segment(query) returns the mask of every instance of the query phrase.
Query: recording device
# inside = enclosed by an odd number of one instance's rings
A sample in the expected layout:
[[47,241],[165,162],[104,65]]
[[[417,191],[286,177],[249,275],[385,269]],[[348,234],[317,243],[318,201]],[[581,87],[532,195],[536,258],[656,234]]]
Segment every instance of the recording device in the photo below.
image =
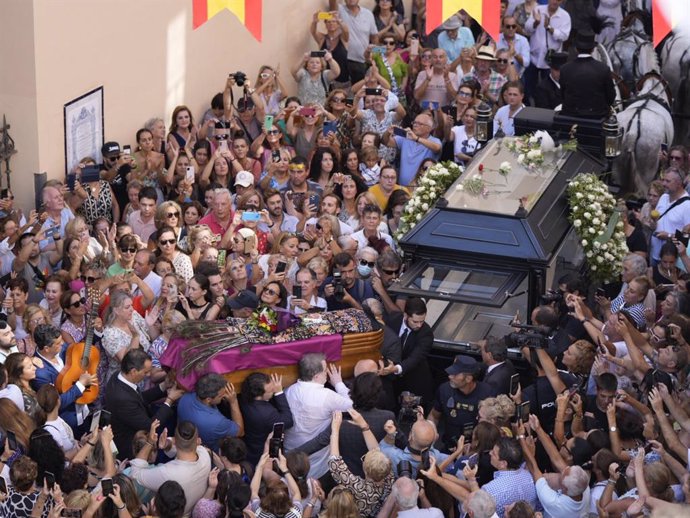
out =
[[412,466],[410,462],[411,461],[403,460],[398,463],[397,469],[399,477],[403,477],[412,478]]
[[316,19],[325,21],[326,20],[330,20],[334,18],[334,16],[329,12],[319,12]]
[[604,289],[602,288],[597,288],[595,291],[595,295],[598,297],[606,297],[606,294]]
[[273,115],[266,115],[264,119],[264,129],[269,132],[272,128],[274,119]]
[[303,107],[302,109],[301,107],[299,114],[304,117],[313,117],[317,114],[315,108],[311,107]]
[[95,412],[92,418],[90,429],[90,434],[94,434],[99,427],[100,418],[101,414],[101,410]]
[[427,109],[434,110],[439,109],[439,104],[438,102],[428,101],[422,101],[421,104],[421,108],[426,110]]
[[541,302],[543,304],[549,304],[553,303],[560,304],[564,301],[564,295],[562,291],[558,290],[547,290],[547,292],[540,296]]
[[123,153],[127,155],[131,155],[131,146],[129,145],[124,145],[123,148]]
[[101,480],[102,493],[103,497],[106,497],[113,493],[114,491],[112,478],[105,478]]
[[111,421],[111,414],[109,411],[105,410],[101,410],[99,428],[103,428],[110,425]]
[[[74,191],[76,183],[76,174],[68,174],[67,177],[67,186],[69,191],[72,192]],[[0,195],[0,199],[1,198],[5,199],[6,195]],[[5,191],[6,193],[6,190],[2,190]]]
[[60,225],[54,225],[54,226],[47,228],[45,232],[46,236],[54,236],[59,233],[61,228]]
[[425,449],[425,450],[421,452],[421,458],[420,469],[425,471],[430,469],[430,451],[429,449]]
[[194,183],[195,179],[195,170],[193,166],[187,166],[186,169],[186,175],[185,179],[187,183]]
[[18,447],[16,436],[14,432],[10,430],[9,430],[5,433],[7,433],[7,440],[9,449],[13,451],[17,451]]
[[[333,273],[333,278],[334,296],[336,300],[341,300],[344,296],[345,292],[344,287],[342,283],[342,279],[341,272],[337,271]],[[402,399],[402,394],[401,397]]]
[[394,135],[406,138],[407,134],[406,130],[402,128],[395,126],[394,125],[393,130]]
[[666,143],[661,143],[660,147],[662,152],[667,153],[668,151],[668,144]]
[[241,217],[242,221],[251,222],[257,222],[260,220],[261,216],[262,215],[258,212],[252,211],[243,211]]
[[372,53],[382,55],[386,53],[386,47],[384,46],[374,46],[372,49]]
[[520,375],[516,373],[511,376],[510,383],[510,394],[513,395],[517,394],[518,389],[519,387]]
[[295,297],[297,299],[301,299],[302,297],[302,287],[299,285],[294,285],[293,288],[293,297]]
[[530,401],[525,401],[527,402],[524,402],[519,405],[518,416],[520,420],[524,423],[525,423],[529,421],[530,409]]
[[365,95],[370,96],[380,96],[383,94],[383,90],[380,88],[365,88]]
[[411,37],[410,50],[410,54],[414,56],[418,55],[419,53],[419,41],[418,37]]
[[243,87],[245,82],[247,78],[246,73],[239,71],[236,72],[228,74],[230,75],[228,76],[233,78],[235,83],[238,87]]
[[323,135],[326,136],[337,132],[337,123],[334,121],[329,121],[324,123],[323,128]]
[[653,445],[650,443],[646,443],[644,447],[645,454],[650,454],[648,453],[652,452]]
[[536,326],[521,324],[512,321],[509,326],[519,328],[519,331],[510,333],[505,337],[507,345],[510,347],[546,348],[548,345],[549,336],[551,329],[544,326]]
[[225,266],[227,252],[225,249],[221,249],[218,253],[217,262],[218,267],[221,268]]
[[283,273],[285,272],[287,267],[287,263],[284,261],[278,261],[276,268],[275,273]]
[[273,424],[273,435],[269,443],[269,456],[272,458],[279,458],[279,452],[283,449],[284,431],[284,422],[278,422]]
[[352,98],[346,98],[344,102],[346,106],[352,107],[354,104],[354,99]]
[[626,200],[625,204],[627,209],[630,211],[637,211],[641,210],[643,206],[643,202],[641,202],[637,200]]
[[401,424],[413,424],[417,419],[417,407],[421,406],[422,397],[414,394],[408,391],[403,391],[400,395],[400,403],[401,407],[398,418],[398,422]]
[[683,233],[681,230],[677,229],[675,232],[675,238],[680,242],[687,248],[690,241],[690,234]]
[[219,146],[219,147],[221,150],[222,151],[228,151],[228,147],[227,140],[221,140]]
[[44,476],[48,489],[51,490],[54,488],[55,484],[55,476],[52,472],[48,471],[44,471]]
[[320,205],[320,198],[318,194],[313,193],[309,195],[308,200],[308,204],[313,206],[317,208],[317,211]]
[[471,441],[472,439],[473,432],[474,428],[474,424],[472,423],[466,423],[463,427],[463,435],[464,437],[466,442]]
[[272,162],[277,163],[281,161],[281,159],[280,150],[274,150],[271,152],[271,156]]
[[457,107],[454,105],[447,105],[449,106],[445,106],[441,107],[441,111],[451,117],[453,121],[455,121],[457,117]]
[[83,184],[99,181],[100,179],[100,168],[95,165],[89,165],[82,168],[80,181]]
[[326,54],[326,50],[320,50],[316,51],[311,51],[310,53],[310,57],[313,58],[324,58]]

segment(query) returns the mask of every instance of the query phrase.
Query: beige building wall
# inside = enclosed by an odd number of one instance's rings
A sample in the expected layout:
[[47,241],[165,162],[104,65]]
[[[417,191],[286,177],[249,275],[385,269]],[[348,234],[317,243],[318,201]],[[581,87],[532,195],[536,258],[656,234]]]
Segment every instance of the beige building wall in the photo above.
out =
[[[7,113],[19,154],[12,160],[14,192],[20,206],[29,207],[33,199],[33,172],[46,171],[49,178],[62,178],[64,174],[63,104],[99,86],[104,86],[105,139],[134,144],[135,131],[150,117],[160,116],[169,124],[172,111],[176,105],[186,103],[198,118],[209,105],[211,97],[223,88],[228,73],[243,70],[255,81],[260,64],[280,65],[282,78],[291,94],[295,87],[289,69],[303,53],[317,48],[308,31],[313,12],[327,7],[326,0],[263,0],[263,41],[259,43],[229,11],[222,12],[196,30],[192,30],[192,0],[0,0],[0,113]],[[362,0],[362,6],[372,7],[375,0]]]

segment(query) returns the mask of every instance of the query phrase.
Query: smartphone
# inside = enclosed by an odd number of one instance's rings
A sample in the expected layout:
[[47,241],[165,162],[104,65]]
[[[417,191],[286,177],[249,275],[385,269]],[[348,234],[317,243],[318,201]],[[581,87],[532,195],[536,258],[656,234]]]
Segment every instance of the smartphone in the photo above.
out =
[[279,458],[279,453],[283,448],[283,443],[284,423],[278,422],[273,424],[273,435],[269,443],[269,456],[272,458]]
[[320,198],[318,194],[310,194],[308,198],[308,204],[313,206],[317,208],[317,210],[319,209],[320,205]]
[[456,121],[457,117],[457,107],[454,105],[448,105],[450,106],[445,106],[441,108],[442,112],[450,116],[453,121]]
[[7,433],[8,446],[10,450],[15,451],[17,451],[18,447],[16,436],[14,432],[10,430],[9,430],[5,433]]
[[219,148],[220,146],[221,151],[228,151],[228,145],[226,140],[222,140],[220,143]]
[[383,94],[383,92],[381,88],[365,88],[365,95],[369,96],[373,95],[374,96],[379,96]]
[[4,477],[0,476],[0,492],[4,493],[2,494],[7,494],[7,485],[6,481]]
[[422,101],[421,104],[422,109],[428,109],[435,110],[439,108],[439,104],[438,102],[428,101]]
[[526,402],[521,403],[519,407],[519,416],[521,420],[525,423],[529,421],[530,409],[530,401],[526,401]]
[[394,125],[393,130],[394,135],[404,137],[402,138],[406,138],[407,134],[407,131],[404,129],[399,127],[395,127]]
[[428,470],[430,467],[430,453],[429,449],[425,449],[427,450],[423,450],[421,454],[421,458],[420,469],[424,470]]
[[195,168],[192,166],[187,166],[186,169],[186,174],[185,178],[186,182],[191,184],[194,183],[195,179]]
[[[69,191],[72,192],[74,191],[76,182],[76,174],[68,174],[67,179],[67,186]],[[4,198],[7,196],[0,196],[0,198]]]
[[114,492],[113,487],[113,483],[112,478],[105,478],[101,480],[102,493],[103,497],[106,497]]
[[346,106],[348,106],[352,107],[354,104],[354,98],[346,98],[344,103],[345,103]]
[[217,264],[219,268],[223,267],[225,266],[227,251],[224,249],[222,249],[218,251]]
[[648,443],[644,446],[644,450],[646,454],[650,453],[652,450],[653,445],[649,443]]
[[311,107],[303,107],[300,111],[300,115],[304,117],[311,116],[315,116],[316,112],[315,108]]
[[662,152],[667,153],[668,151],[668,144],[666,143],[661,143],[660,147]]
[[101,410],[95,412],[92,418],[90,429],[90,434],[94,434],[99,427],[100,418],[101,414]]
[[675,232],[675,236],[678,241],[684,244],[684,246],[688,247],[688,243],[690,242],[690,234],[685,234],[680,230],[677,229]]
[[0,190],[0,199],[7,199],[9,196],[9,189],[4,189]]
[[61,518],[82,518],[83,514],[83,513],[82,509],[77,508],[73,508],[69,509],[66,508],[62,510],[61,514]]
[[100,180],[100,168],[94,165],[90,165],[85,167],[81,171],[81,176],[80,180],[82,184],[93,182]]
[[287,265],[288,264],[284,261],[279,261],[277,264],[276,268],[275,273],[281,273],[285,272]]
[[273,125],[274,118],[273,115],[266,115],[264,119],[264,128],[266,131],[270,131],[272,129]]
[[281,161],[281,159],[280,150],[274,150],[271,152],[272,162],[277,163]]
[[595,295],[599,297],[605,297],[606,295],[605,290],[602,288],[597,288],[595,291]]
[[55,476],[52,472],[48,471],[44,471],[44,475],[46,483],[47,486],[49,490],[53,490],[55,483]]
[[516,373],[511,376],[510,383],[510,394],[513,395],[517,394],[518,389],[519,387],[520,375]]
[[311,51],[310,53],[310,57],[316,57],[321,58],[325,57],[326,53],[326,50],[319,50],[317,51]]
[[276,438],[281,438],[281,441],[282,440],[284,432],[284,423],[282,422],[275,422],[273,426],[273,437]]
[[418,55],[419,53],[419,40],[415,38],[411,40],[410,47],[410,54],[414,56]]
[[379,54],[385,54],[386,50],[386,47],[384,46],[376,46],[372,48],[372,53]]
[[302,298],[302,287],[299,285],[294,285],[293,288],[293,297],[300,299]]
[[472,423],[468,423],[464,425],[463,430],[463,436],[465,437],[465,441],[467,442],[472,440],[472,436],[474,428],[474,424]]
[[253,222],[257,222],[261,219],[261,214],[257,212],[251,211],[244,211],[241,216],[242,221]]
[[336,121],[329,121],[324,123],[323,128],[323,134],[324,136],[328,136],[329,134],[336,133],[337,129],[337,125]]
[[334,18],[334,16],[329,12],[319,12],[317,16],[317,19],[320,20],[330,20]]
[[99,426],[101,429],[105,427],[110,425],[111,421],[111,414],[109,411],[105,410],[101,410]]

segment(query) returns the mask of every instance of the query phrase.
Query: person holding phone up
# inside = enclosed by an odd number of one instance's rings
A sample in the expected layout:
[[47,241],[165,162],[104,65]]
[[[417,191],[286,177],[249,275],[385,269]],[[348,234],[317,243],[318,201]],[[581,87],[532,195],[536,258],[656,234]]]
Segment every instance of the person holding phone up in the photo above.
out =
[[[301,60],[293,66],[291,72],[293,77],[298,84],[298,96],[304,105],[313,104],[323,105],[325,103],[330,82],[339,76],[341,71],[339,65],[334,59],[329,50],[323,51],[314,51],[310,53],[305,53]],[[330,68],[326,70],[326,63]]]
[[435,125],[433,117],[424,111],[416,116],[412,124],[412,128],[404,128],[390,127],[383,135],[382,139],[388,146],[398,148],[400,153],[399,183],[403,186],[409,185],[415,177],[417,171],[424,160],[430,158],[438,161],[442,147],[441,140],[431,135]]

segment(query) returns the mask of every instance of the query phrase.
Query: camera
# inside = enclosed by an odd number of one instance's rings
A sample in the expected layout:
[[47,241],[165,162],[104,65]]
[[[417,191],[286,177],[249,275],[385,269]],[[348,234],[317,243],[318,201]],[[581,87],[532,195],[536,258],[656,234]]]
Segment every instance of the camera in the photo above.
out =
[[412,478],[412,467],[410,461],[403,460],[398,463],[397,469],[398,473],[398,477],[403,477]]
[[541,303],[546,305],[547,304],[555,303],[559,306],[564,300],[564,295],[562,291],[558,290],[548,290],[547,292],[540,296]]
[[399,424],[413,424],[417,419],[417,407],[421,406],[422,397],[414,394],[408,391],[403,391],[400,395],[400,403],[401,407],[398,418]]
[[540,348],[544,349],[548,348],[549,336],[551,330],[542,326],[535,326],[512,323],[511,321],[511,326],[520,330],[509,334],[505,338],[508,347],[515,347],[519,348],[526,347],[535,349]]
[[243,72],[239,71],[234,73],[229,74],[229,76],[233,78],[235,82],[236,85],[240,87],[244,86],[244,84],[247,78],[246,74]]
[[341,273],[336,271],[333,275],[334,297],[338,300],[342,300],[345,294],[345,290],[342,282]]

